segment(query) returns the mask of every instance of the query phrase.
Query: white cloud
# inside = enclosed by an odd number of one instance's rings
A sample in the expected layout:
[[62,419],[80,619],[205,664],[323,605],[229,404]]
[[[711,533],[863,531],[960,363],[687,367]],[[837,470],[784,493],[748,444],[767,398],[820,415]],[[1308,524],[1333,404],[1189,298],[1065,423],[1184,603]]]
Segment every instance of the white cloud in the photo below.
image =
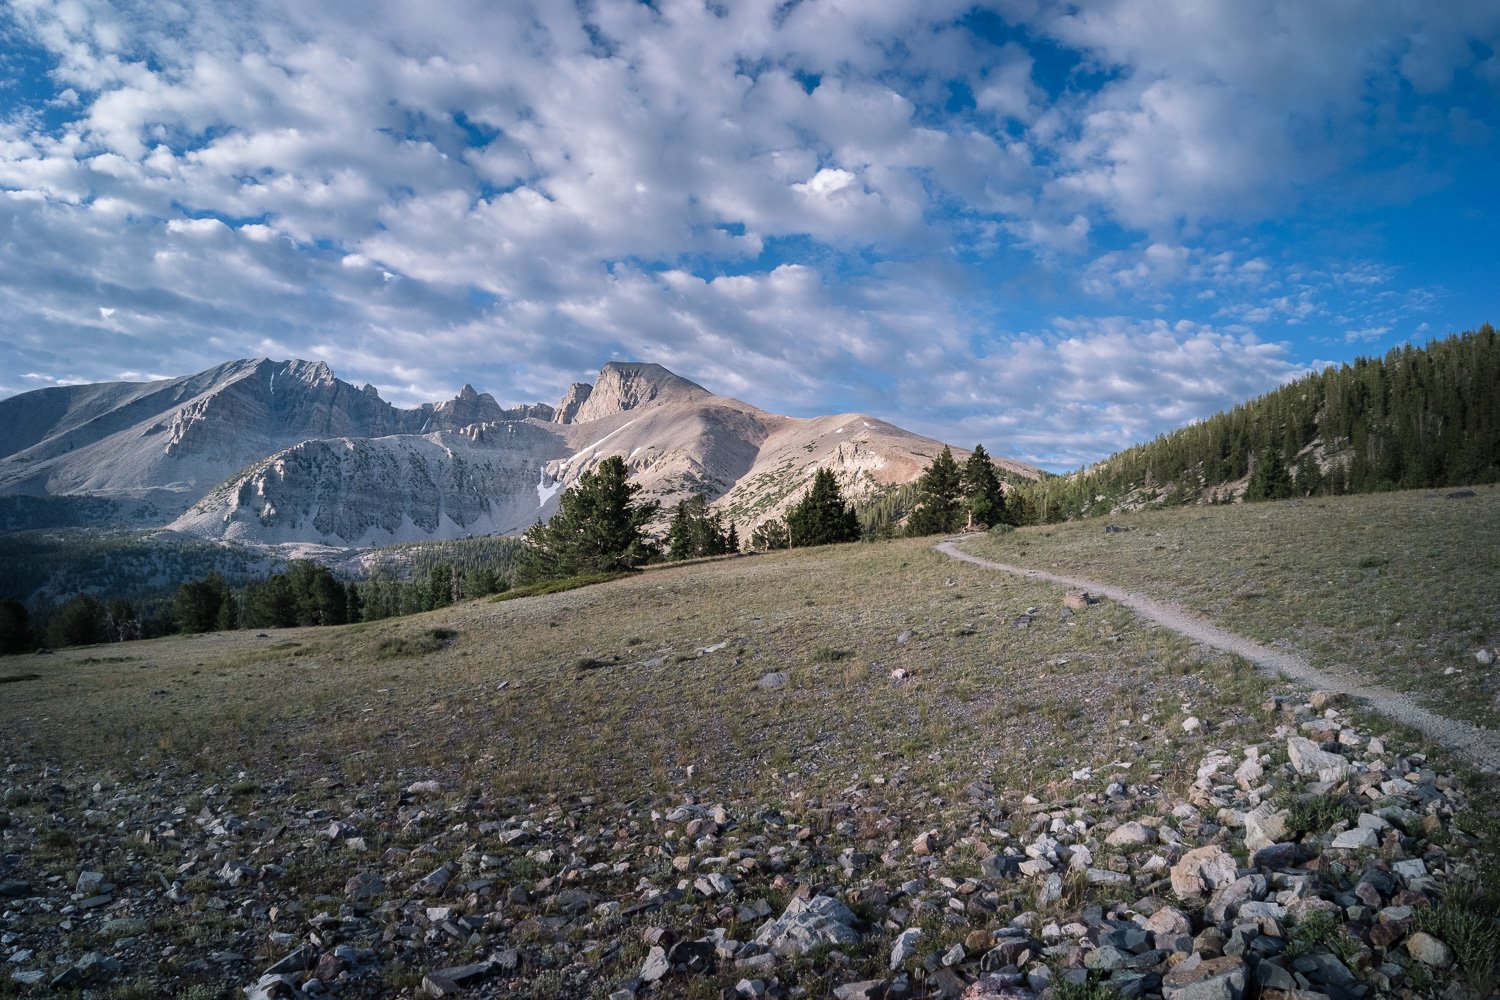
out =
[[[325,353],[347,378],[380,382],[392,397],[470,380],[510,399],[547,395],[614,355],[655,359],[757,402],[790,409],[856,405],[931,428],[970,417],[929,390],[942,384],[962,399],[972,370],[1003,380],[1015,372],[1061,395],[1055,409],[1026,384],[1006,382],[1033,425],[1025,447],[1080,430],[1069,421],[1109,421],[1109,438],[1226,397],[1192,379],[1150,378],[1150,365],[1190,372],[1192,358],[1248,364],[1258,386],[1270,371],[1243,329],[1328,321],[1332,330],[1402,332],[1429,291],[1395,289],[1396,270],[1360,251],[1337,268],[1270,245],[1250,224],[1296,208],[1311,185],[1373,152],[1401,151],[1450,126],[1483,148],[1493,117],[1500,15],[1488,6],[1166,0],[999,4],[1018,32],[995,44],[965,26],[973,5],[955,0],[749,0],[735,4],[545,3],[260,3],[17,0],[0,13],[10,38],[34,48],[50,74],[0,118],[1,369],[109,378],[120,371],[190,371],[236,355]],[[1098,387],[1117,402],[1099,410],[1067,390],[1109,348],[1124,352]],[[1126,393],[1177,393],[1189,402],[1131,409]],[[1469,102],[1434,117],[1411,94]],[[1050,318],[1131,312],[1132,319],[1052,322]],[[1052,331],[1015,340],[1015,327]]]

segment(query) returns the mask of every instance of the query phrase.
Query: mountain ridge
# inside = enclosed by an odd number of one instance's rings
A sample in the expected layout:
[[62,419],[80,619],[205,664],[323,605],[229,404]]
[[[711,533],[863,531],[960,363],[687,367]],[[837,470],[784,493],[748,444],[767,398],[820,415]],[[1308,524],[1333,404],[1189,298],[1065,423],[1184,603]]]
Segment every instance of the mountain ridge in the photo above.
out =
[[[376,388],[343,382],[324,361],[253,359],[234,360],[191,375],[145,383],[109,383],[42,389],[0,401],[0,495],[50,499],[91,497],[116,503],[109,527],[163,528],[194,537],[271,544],[367,545],[481,534],[516,534],[553,512],[558,494],[609,454],[621,454],[643,494],[667,505],[701,491],[730,519],[747,527],[785,511],[822,463],[834,467],[850,500],[912,479],[943,444],[861,414],[801,418],[778,415],[712,391],[655,363],[612,361],[603,365],[595,382],[572,384],[555,406],[540,402],[507,407],[468,383],[451,399],[403,410],[381,398]],[[1005,463],[1013,471],[1036,474],[1021,463]]]

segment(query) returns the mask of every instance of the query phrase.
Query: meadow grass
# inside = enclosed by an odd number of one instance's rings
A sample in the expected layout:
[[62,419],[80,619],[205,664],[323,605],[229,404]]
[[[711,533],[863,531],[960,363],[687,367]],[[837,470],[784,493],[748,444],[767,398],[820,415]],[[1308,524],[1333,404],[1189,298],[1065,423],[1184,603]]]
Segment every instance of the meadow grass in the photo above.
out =
[[[1142,512],[1016,531],[973,541],[968,548],[987,558],[1110,583],[1179,605],[1216,624],[1260,642],[1289,646],[1320,668],[1342,670],[1410,694],[1430,709],[1490,727],[1500,726],[1496,672],[1477,663],[1475,651],[1500,642],[1500,491],[1485,485],[1468,497],[1449,499],[1447,491],[1421,491]],[[1105,522],[1130,530],[1106,533]]]

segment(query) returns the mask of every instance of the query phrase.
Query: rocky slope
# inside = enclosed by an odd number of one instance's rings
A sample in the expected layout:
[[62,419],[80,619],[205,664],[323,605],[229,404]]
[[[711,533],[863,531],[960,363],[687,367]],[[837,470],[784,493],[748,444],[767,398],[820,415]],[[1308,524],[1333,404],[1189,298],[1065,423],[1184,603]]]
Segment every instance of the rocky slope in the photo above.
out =
[[323,776],[239,774],[232,782],[174,773],[103,776],[12,763],[1,780],[0,947],[10,991],[28,997],[128,983],[205,996],[235,984],[250,997],[675,997],[1028,1000],[1062,995],[1209,1000],[1466,996],[1491,971],[1450,900],[1482,886],[1469,790],[1420,754],[1368,733],[1320,695],[1267,704],[1275,728],[1231,723],[1187,761],[1185,783],[1119,781],[1108,768],[1075,770],[1071,781],[1030,792],[997,788],[982,776],[957,776],[951,794],[906,784],[900,765],[825,800],[786,804],[695,796],[624,801],[579,790],[526,801],[491,797],[456,771],[353,788]]
[[370,386],[356,389],[318,362],[238,361],[189,377],[141,385],[127,383],[46,389],[0,401],[0,495],[28,498],[6,521],[31,526],[50,509],[59,520],[80,509],[80,497],[108,505],[87,507],[93,519],[170,528],[196,537],[345,546],[520,531],[555,512],[557,494],[606,457],[620,454],[647,495],[669,504],[701,491],[744,529],[781,512],[799,497],[819,466],[832,467],[850,500],[911,480],[942,444],[859,414],[807,419],[779,416],[719,395],[653,364],[610,362],[592,384],[574,384],[555,408],[541,403],[507,409],[467,384],[455,399],[404,411],[389,404]]
[[403,411],[382,400],[372,386],[357,388],[336,378],[324,363],[257,359],[232,362],[196,375],[146,384],[116,383],[44,389],[0,401],[0,494],[39,497],[93,497],[117,503],[119,517],[158,525],[178,515],[216,483],[273,453],[307,440],[356,439],[461,429],[479,422],[551,417],[551,407],[541,406],[506,412],[491,396],[476,394],[470,386],[454,400]]

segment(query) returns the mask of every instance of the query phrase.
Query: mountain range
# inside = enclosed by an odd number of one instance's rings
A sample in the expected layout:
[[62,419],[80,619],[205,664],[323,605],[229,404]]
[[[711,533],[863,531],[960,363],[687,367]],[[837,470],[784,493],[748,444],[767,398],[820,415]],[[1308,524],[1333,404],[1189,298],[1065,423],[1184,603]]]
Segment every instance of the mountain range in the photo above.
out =
[[[467,384],[454,399],[403,410],[380,398],[374,387],[344,383],[321,361],[236,360],[194,375],[146,383],[105,383],[40,389],[0,401],[0,523],[11,529],[65,525],[166,529],[193,537],[265,544],[304,543],[345,547],[519,532],[554,513],[560,493],[605,457],[620,454],[642,492],[668,506],[695,492],[703,492],[726,519],[746,528],[779,514],[799,498],[819,466],[833,470],[847,499],[860,500],[916,478],[944,444],[859,413],[800,418],[777,415],[710,391],[655,364],[609,362],[594,382],[573,384],[556,406],[540,403],[507,408]],[[1034,478],[1038,471],[1015,461],[998,460],[1011,473]]]

